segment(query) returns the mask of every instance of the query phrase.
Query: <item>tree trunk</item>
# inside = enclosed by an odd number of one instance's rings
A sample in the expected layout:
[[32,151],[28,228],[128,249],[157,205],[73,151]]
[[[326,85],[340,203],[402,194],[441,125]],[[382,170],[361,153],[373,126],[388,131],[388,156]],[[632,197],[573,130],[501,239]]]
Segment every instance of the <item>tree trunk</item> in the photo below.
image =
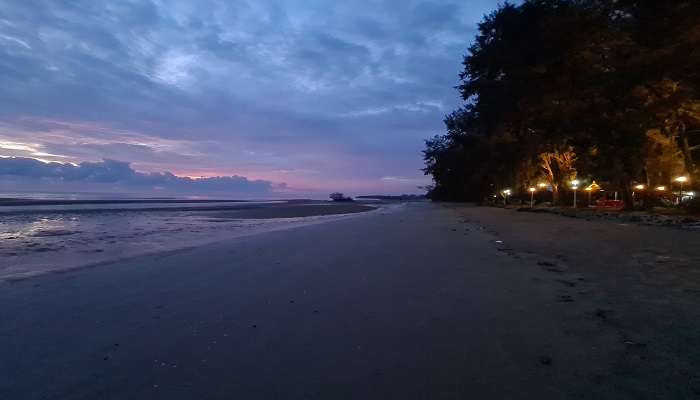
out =
[[554,184],[551,184],[552,188],[552,205],[557,206],[555,205],[559,205],[560,196],[559,195],[558,185]]
[[639,194],[642,198],[642,207],[647,210],[651,210],[649,199],[649,194],[652,189],[651,186],[651,181],[648,170],[646,164],[643,170],[645,189]]
[[687,136],[684,131],[680,136],[680,140],[681,150],[683,156],[684,164],[686,171],[691,174],[695,178],[697,178],[697,173],[694,161],[693,160],[692,153]]
[[634,199],[631,180],[628,176],[624,176],[621,180],[620,190],[622,195],[622,199],[624,202],[623,210],[634,210]]

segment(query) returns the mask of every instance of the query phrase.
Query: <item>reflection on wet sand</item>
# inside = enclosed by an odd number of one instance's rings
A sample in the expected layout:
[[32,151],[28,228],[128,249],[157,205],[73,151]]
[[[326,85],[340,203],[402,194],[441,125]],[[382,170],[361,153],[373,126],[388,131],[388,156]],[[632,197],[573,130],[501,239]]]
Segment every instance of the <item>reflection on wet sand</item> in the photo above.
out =
[[[187,211],[117,210],[104,209],[99,212],[65,212],[55,213],[39,210],[34,213],[0,213],[0,280],[18,279],[43,273],[74,268],[136,255],[177,249],[264,231],[281,229],[343,217],[339,215],[263,219],[245,219],[245,214],[223,215],[205,211]],[[257,210],[254,218],[261,213]],[[350,211],[338,210],[342,213]]]

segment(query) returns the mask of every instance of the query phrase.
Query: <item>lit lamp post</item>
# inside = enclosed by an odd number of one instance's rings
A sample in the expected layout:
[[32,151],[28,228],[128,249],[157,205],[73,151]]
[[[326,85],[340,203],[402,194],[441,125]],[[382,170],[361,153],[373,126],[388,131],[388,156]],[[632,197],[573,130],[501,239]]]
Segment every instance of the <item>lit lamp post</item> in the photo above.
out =
[[534,193],[536,192],[536,188],[535,187],[531,187],[527,190],[529,190],[531,199],[530,204],[530,208],[533,208],[534,202]]
[[580,182],[577,180],[572,180],[571,182],[572,188],[574,192],[573,207],[576,208],[577,206],[577,192],[578,186]]
[[507,204],[507,199],[510,194],[511,194],[511,190],[510,189],[506,189],[502,191],[502,192],[504,199],[504,206],[508,205]]
[[639,184],[633,187],[633,189],[634,189],[632,193],[633,203],[635,198],[636,192],[637,191],[643,191],[645,188],[645,186],[641,184]]
[[681,176],[674,179],[676,180],[674,181],[679,182],[680,186],[678,199],[677,204],[680,205],[682,201],[683,185],[687,180],[687,177],[683,176]]

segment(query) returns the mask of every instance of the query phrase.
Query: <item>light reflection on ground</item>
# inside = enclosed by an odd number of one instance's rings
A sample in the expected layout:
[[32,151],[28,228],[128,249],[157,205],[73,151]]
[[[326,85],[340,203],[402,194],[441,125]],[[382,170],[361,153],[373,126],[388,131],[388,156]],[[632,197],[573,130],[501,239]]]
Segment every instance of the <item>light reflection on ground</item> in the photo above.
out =
[[337,215],[299,218],[252,220],[213,218],[202,212],[180,211],[106,211],[97,213],[25,214],[0,214],[0,281],[19,278],[137,255],[184,248],[215,241],[271,230],[275,230],[346,217]]

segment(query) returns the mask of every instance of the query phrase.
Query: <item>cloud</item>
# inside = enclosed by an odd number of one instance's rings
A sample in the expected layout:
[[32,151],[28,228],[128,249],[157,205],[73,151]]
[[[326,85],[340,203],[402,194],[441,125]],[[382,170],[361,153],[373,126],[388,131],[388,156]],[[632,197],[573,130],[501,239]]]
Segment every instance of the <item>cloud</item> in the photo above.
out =
[[[454,89],[462,60],[481,16],[495,7],[500,0],[374,0],[343,2],[296,0],[121,0],[4,0],[0,20],[0,141],[26,144],[45,156],[1,148],[0,155],[77,163],[118,157],[142,171],[170,170],[179,175],[229,171],[321,189],[331,182],[347,182],[354,187],[381,192],[382,176],[407,176],[421,180],[423,140],[442,130],[442,116],[461,101]],[[275,177],[279,170],[294,172]]]
[[[250,180],[241,176],[219,176],[203,178],[180,177],[168,172],[141,173],[136,171],[126,162],[106,159],[100,162],[83,162],[77,165],[55,162],[45,163],[32,158],[8,157],[0,159],[0,181],[8,186],[12,184],[17,190],[45,190],[49,188],[61,191],[66,191],[77,188],[82,191],[124,192],[133,193],[154,193],[237,196],[241,198],[260,197],[269,196],[276,187],[271,182],[262,180]],[[285,185],[281,184],[276,186],[284,190]]]

